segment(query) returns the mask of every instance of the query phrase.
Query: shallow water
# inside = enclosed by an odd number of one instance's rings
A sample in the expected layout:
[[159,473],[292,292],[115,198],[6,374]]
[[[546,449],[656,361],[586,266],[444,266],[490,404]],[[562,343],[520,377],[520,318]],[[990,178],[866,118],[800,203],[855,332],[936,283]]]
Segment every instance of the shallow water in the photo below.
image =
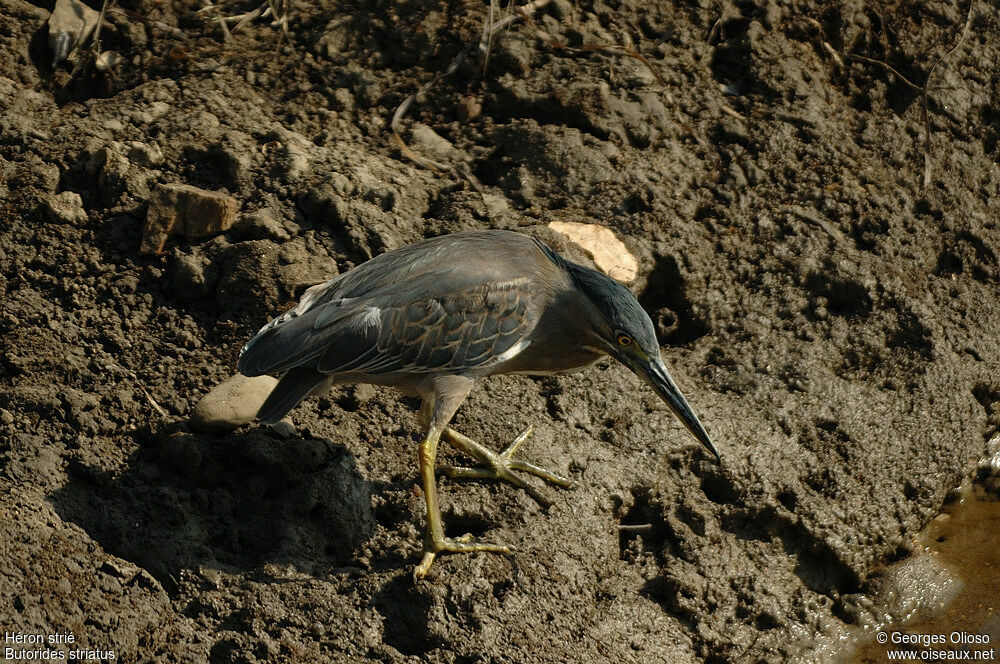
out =
[[[858,664],[878,664],[902,661],[1000,661],[1000,500],[991,499],[978,488],[967,492],[964,499],[949,506],[927,526],[919,538],[921,552],[913,558],[930,557],[916,563],[915,568],[939,568],[945,578],[939,581],[926,574],[913,574],[914,586],[906,590],[915,597],[925,594],[934,596],[903,621],[887,624],[874,634],[869,633],[848,661]],[[900,657],[899,650],[915,651],[916,657]]]

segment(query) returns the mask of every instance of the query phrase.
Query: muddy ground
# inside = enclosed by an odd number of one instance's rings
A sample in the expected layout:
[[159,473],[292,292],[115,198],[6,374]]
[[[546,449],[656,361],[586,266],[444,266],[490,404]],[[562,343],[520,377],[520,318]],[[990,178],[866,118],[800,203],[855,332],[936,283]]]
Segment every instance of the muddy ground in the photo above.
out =
[[[45,26],[52,3],[0,0],[0,509],[0,624],[21,633],[73,633],[78,645],[108,650],[124,662],[775,662],[825,658],[851,628],[880,620],[872,570],[908,555],[916,534],[980,457],[996,422],[1000,367],[1000,21],[988,2],[964,2],[666,2],[561,0],[498,39],[486,65],[474,58],[410,109],[403,134],[417,153],[466,168],[482,185],[414,166],[392,142],[387,124],[398,105],[481,33],[486,4],[442,1],[295,3],[286,37],[263,19],[223,43],[217,24],[195,15],[199,3],[122,0],[103,33],[104,46],[123,55],[110,74],[50,65]],[[233,372],[240,345],[306,288],[385,250],[425,237],[469,228],[517,228],[581,257],[545,225],[552,220],[597,223],[612,227],[641,260],[637,292],[659,325],[665,359],[722,451],[724,466],[715,465],[636,377],[610,361],[568,378],[494,378],[475,391],[456,419],[460,430],[497,448],[533,423],[525,456],[576,480],[546,512],[514,487],[441,480],[444,517],[450,534],[472,533],[516,548],[512,559],[487,554],[445,557],[424,584],[411,581],[424,516],[415,463],[416,405],[379,388],[346,388],[297,408],[293,435],[251,426],[218,436],[193,432],[186,419],[202,395]],[[160,182],[181,182],[234,195],[245,218],[223,237],[171,241],[161,256],[138,253],[149,193]],[[535,36],[538,29],[569,45],[629,45],[652,65],[618,52],[565,50]],[[79,193],[86,217],[49,214],[53,195]],[[930,177],[926,187],[922,86],[929,75]]]

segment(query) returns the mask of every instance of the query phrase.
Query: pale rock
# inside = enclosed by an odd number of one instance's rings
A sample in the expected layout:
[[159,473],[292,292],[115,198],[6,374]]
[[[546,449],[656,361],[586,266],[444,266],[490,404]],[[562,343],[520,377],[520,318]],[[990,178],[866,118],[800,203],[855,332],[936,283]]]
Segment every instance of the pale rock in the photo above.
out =
[[96,176],[98,189],[105,202],[112,203],[126,193],[140,200],[149,197],[149,180],[152,175],[149,171],[132,162],[127,155],[131,152],[127,145],[117,142],[111,142],[95,152],[88,161],[85,168],[88,173]]
[[164,156],[160,147],[154,143],[149,144],[136,141],[130,141],[125,143],[129,160],[138,165],[144,167],[153,167],[160,166],[164,160]]
[[611,229],[594,224],[555,221],[548,224],[549,228],[562,234],[570,241],[577,245],[594,260],[596,267],[610,277],[624,283],[632,282],[638,275],[638,261]]
[[430,127],[421,123],[415,123],[412,127],[411,133],[413,148],[421,154],[438,161],[444,161],[454,157],[456,150],[452,143],[438,134]]
[[271,134],[270,138],[280,144],[279,154],[284,166],[279,172],[281,178],[286,182],[293,182],[300,179],[309,172],[312,163],[315,146],[308,138],[301,134],[280,127]]
[[236,374],[209,391],[196,406],[190,418],[190,425],[196,429],[206,431],[227,431],[250,423],[254,420],[259,409],[277,384],[277,379],[267,375],[252,377]]
[[39,163],[32,167],[36,175],[39,188],[49,193],[54,193],[58,187],[61,176],[61,172],[58,166],[54,164],[44,163]]
[[482,111],[482,103],[473,96],[463,96],[456,105],[456,114],[459,120],[464,123],[469,122],[479,117]]
[[355,109],[355,100],[354,96],[348,88],[338,88],[333,92],[333,97],[336,104],[335,108],[340,111],[349,112]]
[[275,212],[268,208],[264,208],[247,214],[242,214],[234,224],[231,230],[233,236],[242,240],[251,240],[270,239],[278,241],[288,240],[291,236],[287,229],[282,225],[281,221]]
[[281,439],[288,439],[294,436],[296,432],[294,425],[290,418],[287,417],[269,426]]
[[82,199],[77,193],[70,191],[65,191],[58,194],[48,194],[43,200],[48,217],[54,223],[68,224],[77,226],[85,224],[89,218],[83,207]]
[[236,218],[237,200],[223,193],[209,191],[183,184],[159,184],[151,194],[140,252],[146,254],[158,254],[170,235],[181,235],[189,239],[196,239],[217,235],[226,231],[232,226]]
[[205,273],[211,262],[206,257],[180,253],[175,249],[175,255],[170,267],[171,285],[178,296],[187,297],[203,297],[207,294],[208,284]]

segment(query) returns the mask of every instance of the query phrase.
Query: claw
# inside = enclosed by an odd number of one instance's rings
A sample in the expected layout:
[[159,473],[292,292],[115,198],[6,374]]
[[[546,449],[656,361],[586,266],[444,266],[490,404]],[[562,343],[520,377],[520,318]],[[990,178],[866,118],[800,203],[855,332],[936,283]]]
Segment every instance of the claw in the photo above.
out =
[[508,546],[472,541],[471,534],[467,534],[455,539],[445,538],[425,542],[423,554],[421,561],[414,569],[414,580],[419,581],[426,576],[436,557],[440,553],[490,552],[507,554],[511,552]]

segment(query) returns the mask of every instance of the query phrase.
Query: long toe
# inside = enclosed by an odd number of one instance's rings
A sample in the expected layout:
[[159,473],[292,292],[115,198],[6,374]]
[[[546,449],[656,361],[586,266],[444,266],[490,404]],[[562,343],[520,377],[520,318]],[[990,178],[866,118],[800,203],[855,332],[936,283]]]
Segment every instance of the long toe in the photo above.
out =
[[510,460],[508,466],[511,470],[515,470],[531,474],[544,480],[549,483],[565,488],[570,488],[573,484],[571,480],[528,462],[517,460]]
[[451,428],[445,430],[445,437],[453,446],[478,460],[482,466],[475,468],[449,466],[443,467],[442,471],[452,478],[462,478],[500,480],[508,482],[526,491],[538,502],[546,507],[552,505],[552,500],[526,482],[516,471],[533,475],[549,483],[565,488],[572,486],[572,482],[568,479],[531,463],[513,458],[514,451],[532,434],[530,427],[499,454],[481,445]]
[[525,491],[537,502],[544,507],[549,507],[555,502],[542,492],[511,471],[508,466],[501,466],[495,469],[482,467],[473,468],[454,466],[443,466],[440,470],[452,479],[476,479],[498,481],[505,481],[518,487]]

